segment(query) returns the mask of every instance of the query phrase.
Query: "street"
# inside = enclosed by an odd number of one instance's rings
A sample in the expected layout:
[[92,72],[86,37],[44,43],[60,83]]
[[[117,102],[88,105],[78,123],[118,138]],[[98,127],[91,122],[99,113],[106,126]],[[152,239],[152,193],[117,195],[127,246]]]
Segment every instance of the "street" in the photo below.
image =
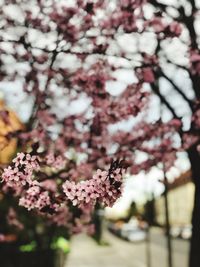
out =
[[[106,231],[105,230],[104,236],[104,240],[108,242],[109,245],[99,246],[90,238],[84,235],[79,235],[73,238],[71,247],[71,251],[67,261],[66,267],[135,267],[167,267],[167,262],[166,241],[161,230],[156,228],[151,229],[150,238],[150,243],[151,265],[147,266],[146,253],[147,247],[146,242],[136,243],[130,243],[119,238]],[[173,267],[187,267],[188,257],[189,245],[188,241],[180,240],[173,240],[172,247],[173,245]]]

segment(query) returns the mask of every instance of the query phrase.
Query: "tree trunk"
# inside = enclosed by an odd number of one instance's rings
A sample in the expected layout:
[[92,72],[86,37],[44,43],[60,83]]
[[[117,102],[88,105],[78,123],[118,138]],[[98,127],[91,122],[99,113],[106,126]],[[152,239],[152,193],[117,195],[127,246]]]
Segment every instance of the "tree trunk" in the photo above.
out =
[[194,207],[193,206],[192,223],[193,231],[191,241],[190,254],[189,263],[189,267],[199,267],[200,265],[200,156],[196,148],[196,146],[194,146],[189,149],[188,154],[190,161],[191,165],[193,182],[194,182],[195,186]]

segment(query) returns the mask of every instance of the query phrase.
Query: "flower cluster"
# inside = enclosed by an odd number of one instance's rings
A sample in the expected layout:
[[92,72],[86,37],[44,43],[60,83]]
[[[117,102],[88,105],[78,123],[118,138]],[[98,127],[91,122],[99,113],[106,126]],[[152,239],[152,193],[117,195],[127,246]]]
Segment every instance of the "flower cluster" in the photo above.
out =
[[41,187],[37,185],[37,181],[36,184],[31,186],[25,193],[23,197],[20,198],[19,203],[20,206],[23,206],[29,210],[34,209],[41,210],[51,204],[49,195],[48,191],[42,191]]
[[145,26],[149,26],[153,28],[154,32],[157,34],[164,34],[165,37],[179,37],[182,32],[182,27],[180,23],[176,21],[172,21],[171,23],[166,23],[166,21],[162,19],[164,18],[157,16],[159,17],[154,17],[153,19],[146,22],[145,25]]
[[39,170],[39,159],[37,156],[33,156],[29,154],[19,153],[18,153],[16,158],[14,158],[12,162],[12,166],[8,166],[8,168],[5,168],[3,173],[2,175],[2,179],[7,185],[8,186],[12,188],[21,188],[26,185],[28,184],[32,184],[32,180],[33,172]]
[[63,185],[63,190],[68,199],[72,201],[73,205],[80,205],[83,203],[94,203],[98,200],[108,206],[112,206],[116,200],[121,194],[121,190],[123,170],[120,168],[112,169],[112,165],[110,171],[103,171],[99,169],[97,171],[90,180],[79,182],[77,185],[73,182],[66,181]]
[[59,226],[65,226],[65,227],[69,226],[69,222],[72,218],[72,214],[69,209],[70,208],[63,204],[55,207],[55,212],[52,214],[48,214],[47,216],[50,222],[53,223],[54,223]]
[[[40,181],[36,180],[37,173],[40,169],[38,156],[32,156],[29,154],[19,153],[13,161],[13,165],[5,169],[2,176],[4,181],[10,188],[14,189],[20,187],[21,189],[19,202],[19,206],[23,206],[29,210],[35,209],[41,211],[48,208],[56,212],[58,212],[59,205],[56,205],[56,199],[58,196],[56,193],[57,187],[55,183],[50,180]],[[59,199],[64,202],[71,201],[74,206],[80,206],[89,204],[93,205],[98,201],[108,206],[112,206],[117,199],[121,194],[122,176],[124,172],[123,161],[116,161],[111,164],[110,170],[106,171],[97,170],[91,179],[77,183],[68,180],[63,183],[62,187],[64,194],[59,195]]]
[[63,169],[65,167],[66,163],[66,161],[61,155],[57,156],[55,156],[52,152],[50,153],[46,156],[46,164],[49,166],[54,168],[58,170],[61,169]]

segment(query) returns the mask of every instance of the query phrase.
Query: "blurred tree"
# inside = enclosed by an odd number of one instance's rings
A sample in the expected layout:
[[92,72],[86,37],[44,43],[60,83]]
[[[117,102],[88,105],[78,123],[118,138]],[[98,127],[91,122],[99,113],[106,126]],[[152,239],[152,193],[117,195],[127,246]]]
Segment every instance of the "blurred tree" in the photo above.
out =
[[144,212],[143,217],[144,215],[144,220],[146,220],[150,226],[152,226],[156,225],[156,221],[155,218],[156,220],[155,207],[155,200],[153,197],[152,199],[147,201],[144,207]]
[[126,218],[125,218],[127,222],[133,217],[137,217],[135,216],[139,215],[138,209],[136,204],[133,200],[129,208],[128,213]]
[[[155,46],[152,52],[157,61],[156,65],[150,67],[149,72],[154,77],[151,83],[151,90],[157,95],[161,102],[171,114],[173,118],[184,118],[185,114],[180,112],[180,108],[170,95],[164,93],[162,86],[164,86],[164,80],[170,89],[170,94],[177,98],[180,102],[184,110],[191,114],[190,118],[190,122],[183,126],[179,133],[185,151],[187,151],[190,162],[193,175],[192,175],[195,186],[195,197],[192,221],[193,229],[193,233],[191,241],[190,260],[190,267],[198,267],[200,260],[199,248],[200,242],[200,170],[199,166],[200,162],[200,154],[199,150],[200,138],[200,69],[200,39],[198,26],[200,17],[198,1],[193,0],[185,1],[175,1],[171,4],[166,4],[166,1],[149,0],[148,3],[151,6],[153,15],[148,23],[152,25],[156,40]],[[179,37],[171,43],[167,41],[164,32],[167,20],[171,21],[172,25],[168,30],[174,28],[176,33],[181,33]],[[150,62],[144,52],[143,54],[144,63],[140,71],[144,73]]]
[[[99,198],[105,205],[112,205],[121,193],[123,163],[119,161],[113,163],[108,172],[99,171],[88,181],[74,182],[92,177],[94,170],[108,166],[113,158],[125,158],[127,163],[131,165],[130,170],[132,174],[148,170],[164,162],[166,171],[172,166],[176,158],[176,150],[184,148],[188,153],[191,163],[196,189],[195,203],[193,219],[193,234],[191,250],[191,267],[195,267],[195,262],[200,262],[197,248],[200,244],[200,201],[199,156],[199,130],[200,126],[199,103],[199,76],[200,56],[198,44],[198,36],[195,26],[199,13],[195,1],[176,2],[170,5],[154,0],[114,0],[88,1],[80,0],[64,2],[37,0],[25,1],[7,0],[1,2],[0,18],[2,22],[0,35],[1,63],[0,80],[20,80],[26,94],[33,99],[34,103],[30,117],[26,124],[26,130],[16,134],[22,146],[27,148],[28,155],[21,154],[16,158],[14,166],[5,171],[3,177],[6,182],[14,187],[12,173],[20,163],[25,170],[31,169],[31,176],[35,173],[27,162],[29,158],[38,172],[36,176],[40,177],[37,192],[44,193],[42,203],[29,201],[33,190],[27,174],[25,181],[26,187],[19,203],[30,209],[35,208],[50,213],[62,202],[70,206],[78,206],[75,217],[80,217],[80,213],[86,215],[91,203],[92,209]],[[161,83],[163,79],[168,82],[173,90],[187,105],[192,115],[190,129],[186,131],[176,103],[162,92]],[[161,103],[171,112],[171,119],[165,123],[161,120],[149,124],[148,114],[153,112],[148,106],[150,89],[157,95]],[[168,73],[168,66],[172,67],[172,74],[177,69],[183,71],[191,83],[190,90],[194,93],[192,97],[179,86],[174,76]],[[52,180],[57,177],[59,197],[49,193],[42,183],[45,180]],[[173,44],[177,53],[176,43],[184,47],[178,60],[165,49]],[[140,114],[139,123],[135,122],[128,132],[122,124],[128,121]],[[124,70],[130,74],[131,80],[123,79],[122,74]],[[80,229],[80,220],[74,220],[76,232]],[[145,154],[145,160],[138,162],[138,154]],[[43,170],[51,165],[54,169],[49,173]],[[84,109],[76,111],[76,105],[80,106],[84,102]],[[122,87],[117,93],[117,87],[120,83]],[[179,63],[185,54],[185,62]],[[25,188],[19,183],[20,190]],[[69,180],[62,186],[63,180]],[[182,147],[177,140],[182,141]],[[100,186],[97,177],[101,180]],[[83,156],[83,161],[79,160]]]

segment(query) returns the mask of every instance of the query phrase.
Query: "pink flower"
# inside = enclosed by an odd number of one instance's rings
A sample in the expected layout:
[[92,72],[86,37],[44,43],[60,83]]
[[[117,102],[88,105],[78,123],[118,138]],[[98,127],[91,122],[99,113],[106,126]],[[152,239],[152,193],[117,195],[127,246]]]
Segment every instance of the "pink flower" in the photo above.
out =
[[45,207],[49,206],[51,203],[49,195],[50,194],[46,191],[40,193],[34,208],[38,209],[39,210],[40,210]]
[[41,182],[40,183],[40,184],[45,190],[50,191],[55,193],[57,189],[57,184],[55,180],[48,179],[46,180],[45,180]]
[[155,17],[149,22],[148,23],[149,25],[153,27],[155,32],[158,33],[163,32],[166,26],[166,24],[164,23],[162,18],[160,17]]
[[50,206],[51,202],[50,201],[49,193],[46,191],[41,191],[41,189],[39,186],[35,185],[35,186],[30,187],[26,192],[24,196],[20,198],[19,203],[20,206],[24,206],[25,207],[29,210],[36,209],[41,210],[45,207]]
[[60,155],[56,157],[53,153],[49,153],[46,157],[46,161],[47,165],[48,165],[56,169],[57,170],[63,169],[65,167],[66,163],[65,157],[64,159],[61,155]]
[[143,71],[143,76],[144,82],[153,83],[155,81],[155,77],[153,72],[152,69],[153,68],[148,67],[150,68],[144,68]]
[[173,21],[169,26],[170,31],[173,35],[178,37],[182,32],[182,29],[181,24],[175,21]]
[[144,81],[142,82],[153,83],[155,80],[155,76],[153,71],[151,67],[146,67],[142,68],[139,68],[136,70],[136,74],[139,80]]
[[191,64],[190,68],[193,74],[200,74],[200,53],[196,50],[191,50],[190,53],[190,66]]
[[72,218],[72,213],[70,212],[68,207],[63,203],[62,205],[56,208],[55,213],[51,214],[53,215],[48,215],[48,217],[51,223],[54,223],[59,226],[63,226],[67,227],[69,226],[70,228],[70,221]]
[[18,220],[17,215],[14,209],[12,207],[10,208],[9,209],[7,216],[7,221],[9,225],[14,226],[20,230],[24,229],[24,225]]
[[123,174],[122,168],[119,166],[114,166],[113,168],[111,164],[111,169],[108,171],[103,171],[99,169],[97,171],[90,180],[79,182],[81,183],[75,184],[74,182],[66,181],[63,185],[63,190],[69,201],[71,201],[74,206],[78,205],[79,206],[86,204],[91,203],[95,204],[98,199],[103,203],[107,205],[112,206],[121,193],[122,174]]
[[110,177],[114,179],[115,181],[120,182],[122,178],[121,171],[121,169],[119,168],[117,169],[111,173]]
[[63,185],[62,188],[63,186],[63,190],[65,194],[69,200],[74,200],[75,197],[76,187],[75,183],[73,182],[66,181]]
[[21,163],[22,165],[24,161],[22,160],[25,158],[25,154],[23,153],[17,153],[17,157],[13,159],[13,163],[14,162],[16,167],[18,167]]
[[2,179],[9,187],[14,188],[18,187],[21,188],[27,184],[31,184],[33,182],[32,178],[33,174],[34,171],[38,171],[40,167],[38,161],[38,157],[34,156],[29,155],[31,154],[18,153],[16,158],[12,160],[14,165],[4,169],[4,171],[2,175]]
[[99,169],[98,169],[94,175],[93,174],[93,178],[96,182],[101,181],[105,181],[107,179],[108,173],[107,171],[103,171]]

